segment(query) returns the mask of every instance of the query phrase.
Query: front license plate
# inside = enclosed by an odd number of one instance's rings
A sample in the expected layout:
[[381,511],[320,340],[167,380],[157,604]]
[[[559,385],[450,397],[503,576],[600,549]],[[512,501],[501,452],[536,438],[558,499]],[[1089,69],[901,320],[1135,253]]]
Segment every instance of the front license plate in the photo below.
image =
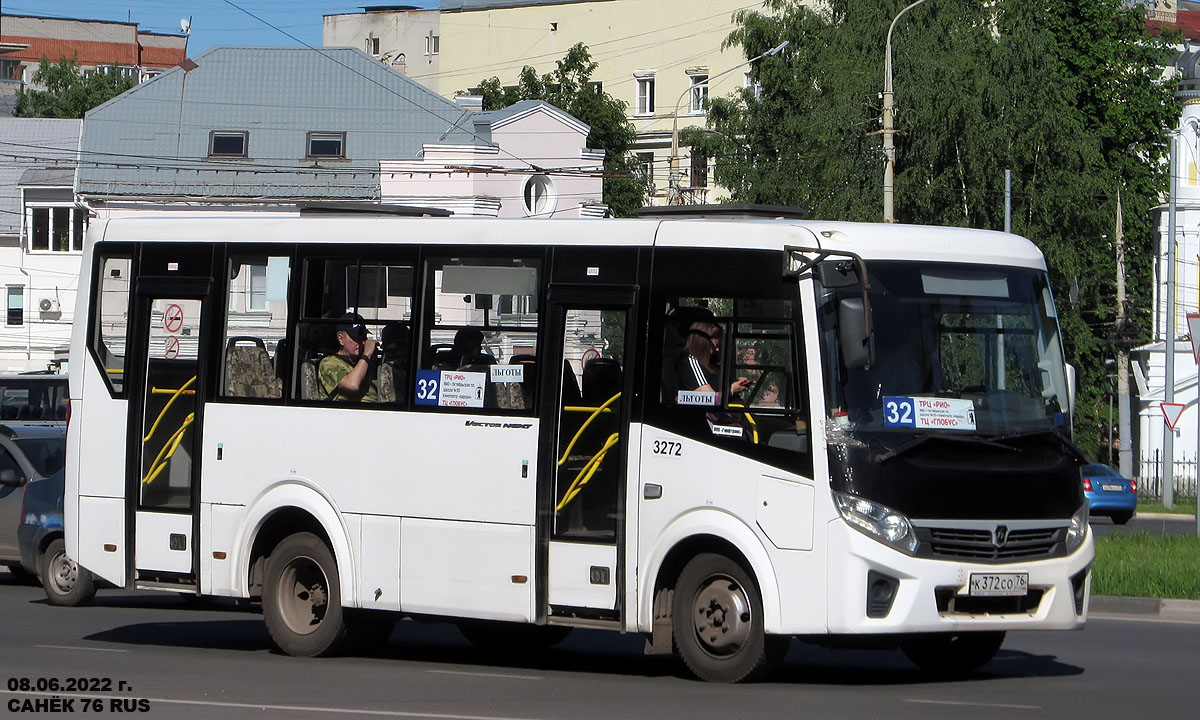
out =
[[1114,492],[1118,492],[1124,489],[1122,485],[1116,484],[1104,484],[1101,486],[1104,491]]
[[1028,573],[972,573],[970,576],[969,591],[970,596],[1025,596],[1028,591]]

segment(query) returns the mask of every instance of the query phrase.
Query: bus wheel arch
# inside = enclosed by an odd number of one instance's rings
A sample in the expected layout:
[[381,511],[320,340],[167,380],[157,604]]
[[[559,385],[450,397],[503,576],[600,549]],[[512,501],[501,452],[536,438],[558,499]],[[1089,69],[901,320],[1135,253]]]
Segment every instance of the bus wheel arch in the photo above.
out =
[[247,584],[248,596],[253,599],[261,599],[266,565],[269,557],[276,547],[290,535],[303,532],[309,533],[321,539],[332,550],[333,544],[324,527],[314,515],[306,510],[295,506],[286,506],[277,509],[261,520],[254,534],[249,556],[247,572]]
[[650,554],[645,583],[639,590],[640,602],[638,624],[643,630],[649,630],[660,616],[663,602],[670,608],[670,600],[661,597],[671,592],[685,565],[693,558],[702,553],[720,553],[741,565],[756,583],[762,597],[765,629],[769,632],[777,632],[782,626],[778,584],[775,579],[773,565],[765,547],[752,530],[739,520],[725,513],[709,510],[702,510],[682,517],[665,529],[656,545],[661,548]]

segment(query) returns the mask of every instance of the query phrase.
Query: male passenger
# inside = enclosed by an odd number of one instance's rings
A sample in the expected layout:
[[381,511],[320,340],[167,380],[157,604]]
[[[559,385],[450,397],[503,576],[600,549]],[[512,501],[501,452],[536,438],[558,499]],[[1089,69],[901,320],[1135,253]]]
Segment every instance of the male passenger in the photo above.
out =
[[376,341],[367,338],[368,333],[361,316],[355,313],[345,313],[337,326],[338,353],[323,357],[318,366],[318,380],[323,397],[327,400],[378,403],[377,372],[377,362],[374,356]]

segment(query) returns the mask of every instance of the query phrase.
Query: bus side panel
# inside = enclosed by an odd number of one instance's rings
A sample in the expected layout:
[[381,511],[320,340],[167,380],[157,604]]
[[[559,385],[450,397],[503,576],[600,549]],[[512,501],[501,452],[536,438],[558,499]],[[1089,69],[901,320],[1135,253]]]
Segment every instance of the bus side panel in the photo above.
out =
[[530,623],[534,618],[534,528],[530,526],[506,525],[404,518],[401,522],[401,603],[403,611]]
[[125,503],[122,498],[104,498],[81,496],[79,500],[79,542],[77,562],[95,575],[121,587],[126,585],[126,522]]
[[358,544],[360,559],[360,589],[361,607],[382,610],[400,610],[400,518],[366,515],[361,518],[361,540]]

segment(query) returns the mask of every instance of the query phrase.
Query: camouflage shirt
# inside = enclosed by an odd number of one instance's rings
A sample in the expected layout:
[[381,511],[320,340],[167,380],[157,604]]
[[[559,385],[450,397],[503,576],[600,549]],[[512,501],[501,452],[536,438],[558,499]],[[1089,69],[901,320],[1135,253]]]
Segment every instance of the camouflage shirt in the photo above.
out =
[[320,362],[318,368],[318,382],[323,398],[335,401],[378,402],[378,390],[376,380],[376,369],[374,365],[369,363],[363,386],[360,386],[359,392],[350,394],[338,389],[339,382],[352,370],[352,364],[345,358],[337,353],[324,357]]

